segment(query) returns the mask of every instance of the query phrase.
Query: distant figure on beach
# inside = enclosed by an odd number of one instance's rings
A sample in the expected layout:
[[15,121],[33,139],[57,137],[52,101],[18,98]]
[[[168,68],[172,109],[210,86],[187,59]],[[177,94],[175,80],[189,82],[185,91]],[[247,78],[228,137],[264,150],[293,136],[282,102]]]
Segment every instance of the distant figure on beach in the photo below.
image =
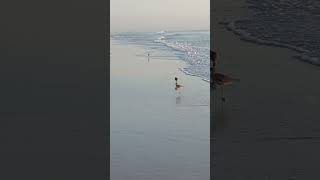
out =
[[148,52],[148,63],[150,61],[149,57],[150,55]]
[[211,82],[210,81],[211,88],[212,86],[215,90],[216,85],[215,87],[214,78],[214,71],[216,60],[216,52],[211,50],[210,53],[210,74],[211,78],[210,76]]
[[210,86],[214,89],[216,89],[216,87],[218,84],[221,88],[222,103],[223,102],[227,101],[226,100],[225,96],[224,98],[223,87],[226,85],[232,84],[235,82],[237,82],[241,80],[239,79],[230,77],[226,75],[221,73],[217,73],[215,72],[216,58],[216,52],[211,50],[210,53]]
[[182,88],[183,86],[178,84],[178,79],[179,78],[175,77],[175,82],[176,80],[175,86],[175,90],[178,90]]

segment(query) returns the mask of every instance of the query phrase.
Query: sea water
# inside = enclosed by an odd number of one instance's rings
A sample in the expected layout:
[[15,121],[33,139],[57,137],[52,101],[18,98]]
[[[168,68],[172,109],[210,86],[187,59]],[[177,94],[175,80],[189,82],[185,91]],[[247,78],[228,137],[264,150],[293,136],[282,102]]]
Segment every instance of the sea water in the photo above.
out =
[[320,65],[320,0],[246,0],[248,12],[246,17],[242,17],[238,20],[231,22],[226,22],[229,29],[240,35],[243,40],[252,41],[252,42],[276,46],[284,47],[292,49],[299,53],[298,58],[315,65]]
[[172,60],[181,60],[185,61],[187,66],[181,69],[184,72],[189,75],[197,76],[206,81],[209,81],[210,77],[210,60],[209,62],[210,54],[210,30],[200,30],[198,31],[170,31],[148,32],[138,32],[112,33],[111,38],[120,42],[144,46],[146,49],[145,55],[149,54],[151,58],[159,59]]

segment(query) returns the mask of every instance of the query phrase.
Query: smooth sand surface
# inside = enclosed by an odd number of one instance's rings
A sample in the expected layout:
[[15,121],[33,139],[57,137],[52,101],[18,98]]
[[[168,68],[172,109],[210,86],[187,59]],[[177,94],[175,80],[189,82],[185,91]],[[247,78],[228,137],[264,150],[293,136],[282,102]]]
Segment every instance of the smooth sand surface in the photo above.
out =
[[320,71],[319,67],[304,63],[292,57],[297,54],[289,49],[260,45],[242,41],[231,32],[226,30],[223,25],[217,24],[221,21],[236,19],[242,14],[246,14],[244,1],[231,1],[215,0],[214,5],[213,19],[214,17],[213,40],[214,48],[217,52],[217,72],[221,72],[240,79],[240,81],[224,88],[226,100],[222,108],[220,88],[212,92],[213,99],[212,104],[212,133],[214,133],[213,152],[213,174],[215,180],[229,179],[268,179],[272,180],[295,179],[319,179],[319,169],[317,165],[320,161],[319,153],[320,149],[320,87],[319,83]]
[[[171,179],[191,180],[196,179],[209,179],[209,100],[209,84],[197,77],[186,75],[177,69],[183,66],[183,62],[178,60],[154,59],[140,56],[146,52],[144,48],[131,45],[121,45],[111,42],[111,180],[133,179],[146,180],[152,179],[156,180]],[[179,93],[174,90],[175,84],[174,77],[178,77],[180,83],[186,87]]]

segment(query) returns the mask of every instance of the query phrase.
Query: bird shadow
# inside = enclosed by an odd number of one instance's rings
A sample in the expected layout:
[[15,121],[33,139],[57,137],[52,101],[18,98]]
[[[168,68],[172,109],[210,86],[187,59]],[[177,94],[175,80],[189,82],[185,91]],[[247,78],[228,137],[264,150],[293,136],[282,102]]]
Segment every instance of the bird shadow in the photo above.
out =
[[179,105],[181,104],[182,100],[181,96],[179,94],[176,98],[176,104]]
[[211,107],[214,109],[211,113],[210,124],[211,122],[211,132],[214,133],[223,133],[225,128],[227,128],[228,122],[228,115],[224,106],[224,102],[220,102],[222,103],[217,106]]

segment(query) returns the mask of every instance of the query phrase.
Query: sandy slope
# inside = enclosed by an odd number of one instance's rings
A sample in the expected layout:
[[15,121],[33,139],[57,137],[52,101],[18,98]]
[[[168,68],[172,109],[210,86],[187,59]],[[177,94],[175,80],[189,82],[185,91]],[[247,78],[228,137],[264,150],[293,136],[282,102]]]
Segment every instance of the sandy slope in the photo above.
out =
[[282,48],[259,45],[242,41],[231,32],[227,31],[219,22],[225,20],[235,19],[245,12],[245,5],[243,1],[231,1],[215,0],[214,5],[214,46],[218,53],[217,66],[217,71],[225,73],[242,80],[225,88],[225,93],[227,100],[221,109],[220,90],[212,92],[214,101],[212,111],[215,141],[214,146],[214,172],[215,180],[226,179],[286,179],[290,178],[303,179],[317,179],[315,175],[319,170],[313,166],[320,160],[318,153],[320,149],[320,110],[320,86],[319,82],[320,68],[291,58],[296,52]]

